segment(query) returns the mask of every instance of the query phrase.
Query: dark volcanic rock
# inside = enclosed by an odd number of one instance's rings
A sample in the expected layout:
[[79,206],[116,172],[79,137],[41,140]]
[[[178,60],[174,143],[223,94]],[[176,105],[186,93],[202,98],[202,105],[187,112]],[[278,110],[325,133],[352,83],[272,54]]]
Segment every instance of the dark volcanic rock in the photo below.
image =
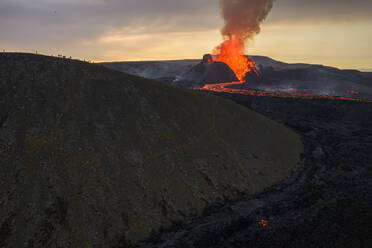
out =
[[202,85],[207,84],[213,84],[217,83],[234,82],[239,81],[234,73],[228,65],[222,62],[213,62],[212,56],[207,54],[204,57],[202,62],[192,68],[186,73],[182,77],[182,81],[189,81],[198,84]]
[[221,199],[232,199],[240,194],[258,192],[287,176],[298,161],[303,146],[297,134],[283,126],[227,100],[160,84],[156,82],[110,70],[100,66],[71,60],[24,54],[11,54],[1,53],[0,58],[0,247],[112,247],[142,240],[162,227],[167,227],[174,221],[181,221],[187,217],[201,214],[206,205]]
[[256,87],[264,89],[286,88],[303,89],[311,90],[320,94],[324,94],[338,96],[352,96],[352,92],[358,93],[359,97],[368,98],[372,99],[372,81],[366,77],[361,73],[355,70],[341,70],[334,68],[318,65],[313,65],[305,68],[290,69],[276,70],[271,67],[261,67],[260,74],[260,81],[256,82],[246,82],[250,88]]
[[372,247],[371,229],[372,217],[372,104],[343,101],[290,99],[223,94],[219,94],[283,123],[302,134],[305,145],[302,161],[294,170],[290,177],[258,194],[243,196],[234,201],[222,201],[214,203],[204,211],[204,217],[190,219],[138,247],[145,247],[218,247],[222,248],[237,247],[257,247],[288,248],[309,247],[318,248],[322,247],[333,248]]

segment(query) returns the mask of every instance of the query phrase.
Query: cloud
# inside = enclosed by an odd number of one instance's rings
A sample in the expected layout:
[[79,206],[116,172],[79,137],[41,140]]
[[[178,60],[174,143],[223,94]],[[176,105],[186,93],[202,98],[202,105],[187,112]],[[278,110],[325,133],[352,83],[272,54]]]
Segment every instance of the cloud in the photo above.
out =
[[269,23],[279,23],[314,24],[322,23],[326,25],[330,23],[341,23],[359,22],[372,21],[372,1],[368,0],[277,0],[273,10],[269,18]]
[[[129,28],[133,29],[147,27],[154,32],[167,28],[170,32],[219,29],[222,25],[222,21],[219,15],[218,0],[134,0],[8,0],[0,0],[0,20],[1,42],[18,42],[22,44],[22,39],[27,37],[27,42],[44,43],[62,43],[78,41],[82,39],[89,39],[107,32]],[[372,20],[372,1],[368,0],[278,0],[269,16],[269,23],[288,22],[296,21],[296,23],[330,21],[345,22],[362,20]]]
[[[218,0],[150,0],[29,0],[0,0],[0,21],[1,41],[10,43],[17,42],[21,44],[26,36],[27,42],[43,44],[50,43],[54,44],[78,41],[82,39],[89,39],[100,36],[104,33],[126,29],[135,29],[139,28],[144,32],[162,32],[166,29],[170,32],[219,29],[222,25],[222,20],[219,15]],[[296,23],[307,22],[335,21],[344,22],[363,20],[372,20],[372,1],[368,0],[278,0],[269,16],[269,23],[290,22],[296,21]]]
[[[202,53],[220,43],[219,29],[223,27],[223,20],[220,15],[219,0],[0,0],[0,49],[29,51],[40,50],[55,54],[62,53],[82,58],[93,58],[101,60],[142,57],[150,58],[183,57],[199,57],[198,52]],[[332,30],[333,25],[344,27],[344,32],[348,33],[353,26],[352,24],[365,26],[372,22],[372,0],[277,0],[263,27],[263,32],[259,37],[261,44],[266,44],[265,39],[271,40],[275,43],[275,39],[286,40],[296,40],[295,34],[301,35],[295,29],[300,30],[312,25],[317,26],[325,26]],[[354,46],[358,46],[362,43],[372,43],[371,37],[366,35],[356,40]],[[275,32],[275,36],[265,36],[265,30]],[[323,33],[316,28],[310,31],[315,35]],[[273,31],[273,27],[281,28],[277,32]],[[284,32],[292,32],[290,36],[286,36]],[[341,39],[338,43],[343,44]],[[363,34],[359,31],[357,35]],[[265,51],[263,46],[261,51]]]
[[21,0],[0,0],[0,30],[2,33],[2,40],[19,41],[21,37],[27,36],[29,42],[62,42],[78,40],[82,38],[92,38],[106,32],[127,27],[135,28],[147,26],[153,30],[166,28],[175,30],[186,29],[204,29],[215,28],[218,24],[212,16],[218,16],[218,6],[215,6],[215,0],[203,0],[202,4],[197,0],[180,1],[170,0],[69,0],[35,0],[31,1]]

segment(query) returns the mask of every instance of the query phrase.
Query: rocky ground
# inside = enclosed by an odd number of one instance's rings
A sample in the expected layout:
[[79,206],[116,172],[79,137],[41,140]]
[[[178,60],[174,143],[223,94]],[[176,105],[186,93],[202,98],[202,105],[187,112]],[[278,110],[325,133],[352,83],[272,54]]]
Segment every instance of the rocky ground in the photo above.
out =
[[[153,232],[153,238],[137,247],[371,247],[372,199],[371,195],[372,143],[372,104],[343,101],[291,99],[222,94],[221,95],[286,125],[301,134],[306,148],[300,160],[298,155],[302,147],[299,136],[281,125],[224,99],[175,88],[153,81],[131,76],[82,62],[41,56],[21,54],[0,54],[0,247],[126,247],[127,241],[142,240]],[[158,227],[200,213],[209,204],[201,217],[189,218],[158,234]],[[216,201],[216,199],[234,199],[233,201]],[[292,167],[300,161],[291,174]]]
[[300,162],[290,177],[258,194],[242,196],[237,200],[229,202],[220,202],[210,205],[202,217],[190,219],[184,223],[176,223],[173,227],[138,247],[261,247],[346,247],[372,247],[372,193],[372,104],[343,101],[290,99],[220,94],[288,126],[301,134],[305,145],[305,151]]

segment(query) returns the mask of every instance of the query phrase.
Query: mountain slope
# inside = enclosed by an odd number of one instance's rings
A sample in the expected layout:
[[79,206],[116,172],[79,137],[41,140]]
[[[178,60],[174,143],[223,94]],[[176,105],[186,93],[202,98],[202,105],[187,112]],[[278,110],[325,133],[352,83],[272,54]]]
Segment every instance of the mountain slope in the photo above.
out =
[[207,204],[222,198],[232,199],[241,193],[252,193],[257,192],[289,175],[292,168],[298,161],[303,148],[299,136],[292,131],[260,115],[224,99],[172,87],[107,69],[102,66],[64,59],[25,54],[4,54],[0,56],[0,247],[112,247],[119,243],[132,243],[147,238],[153,232],[187,216],[200,214]]

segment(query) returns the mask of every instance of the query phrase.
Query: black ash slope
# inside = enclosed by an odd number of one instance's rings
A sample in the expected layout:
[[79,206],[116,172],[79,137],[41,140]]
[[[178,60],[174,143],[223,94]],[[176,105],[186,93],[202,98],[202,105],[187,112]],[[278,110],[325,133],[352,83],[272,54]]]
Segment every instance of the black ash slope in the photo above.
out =
[[[300,136],[272,120],[224,99],[182,89],[107,69],[102,66],[71,60],[30,54],[0,53],[0,248],[29,247],[112,247],[120,243],[133,243],[147,239],[155,231],[187,216],[200,215],[207,205],[219,199],[234,199],[242,192],[251,193],[258,192],[288,176],[300,159],[302,148]],[[266,154],[257,159],[254,154]]]
[[[206,210],[203,217],[192,219],[138,247],[280,247],[348,247],[372,247],[371,229],[372,215],[372,104],[343,101],[290,99],[220,94],[284,124],[302,134],[305,147],[302,161],[293,172],[291,177],[257,195],[244,196],[234,202],[217,202]],[[259,223],[262,219],[268,222],[266,228]]]

